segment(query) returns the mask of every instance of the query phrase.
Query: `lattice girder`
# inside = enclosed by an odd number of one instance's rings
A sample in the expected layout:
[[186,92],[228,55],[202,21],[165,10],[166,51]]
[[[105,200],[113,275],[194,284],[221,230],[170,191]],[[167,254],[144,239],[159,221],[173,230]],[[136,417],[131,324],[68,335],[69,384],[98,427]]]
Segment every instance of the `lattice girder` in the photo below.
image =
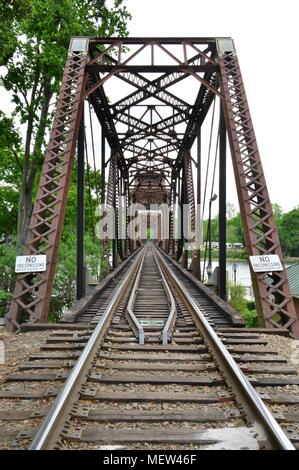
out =
[[23,319],[38,322],[47,321],[53,281],[57,260],[64,218],[73,160],[82,108],[82,96],[85,86],[85,69],[87,58],[87,52],[69,52],[65,67],[54,119],[48,148],[43,165],[39,186],[32,215],[27,239],[24,250],[25,254],[45,254],[47,260],[46,271],[34,274],[30,273],[18,275],[11,305],[7,318],[8,328],[13,331]]
[[[65,68],[48,148],[45,159],[24,254],[47,254],[47,269],[45,273],[18,275],[16,286],[8,318],[9,329],[15,329],[23,318],[35,321],[47,321],[51,292],[61,236],[73,161],[84,97],[88,97],[102,128],[103,134],[111,149],[110,166],[106,202],[117,208],[119,203],[117,186],[120,178],[124,185],[127,207],[136,181],[139,176],[155,172],[160,174],[171,187],[170,204],[176,202],[176,186],[181,187],[184,198],[191,206],[192,228],[195,214],[191,157],[191,149],[215,96],[219,96],[223,103],[247,248],[249,254],[277,254],[283,259],[264,176],[238,61],[234,48],[224,48],[233,44],[230,38],[75,38],[72,43],[85,43],[85,50],[77,53],[71,47]],[[281,323],[299,337],[299,328],[285,269],[281,272],[273,273],[270,285],[264,274],[252,274],[253,284],[259,314],[267,327],[280,327]],[[124,82],[135,91],[119,96],[113,105],[105,94],[104,84],[111,78]],[[180,83],[189,76],[198,85],[198,93],[193,105],[179,93]],[[160,106],[163,111],[158,119],[150,117],[150,122],[146,113],[136,112],[136,107],[151,109]],[[174,214],[170,212],[170,237],[168,250],[174,255],[176,244],[174,240]],[[104,242],[106,257],[110,256],[110,242]],[[125,246],[127,251],[134,245],[126,239]],[[153,81],[148,78],[148,73],[154,73]],[[184,180],[178,178],[183,168]],[[122,251],[122,244],[116,244],[118,251]],[[137,56],[146,50],[149,55]],[[155,140],[154,146],[149,140]]]
[[299,338],[299,324],[288,282],[287,275],[283,261],[283,256],[265,179],[256,140],[237,55],[234,50],[227,51],[219,51],[220,79],[221,91],[223,95],[223,104],[227,129],[230,143],[234,171],[248,255],[277,254],[283,265],[283,271],[273,273],[270,279],[266,277],[265,273],[254,273],[251,269],[251,274],[255,296],[256,304],[260,320],[268,328],[275,328],[283,326],[290,329],[295,336]]

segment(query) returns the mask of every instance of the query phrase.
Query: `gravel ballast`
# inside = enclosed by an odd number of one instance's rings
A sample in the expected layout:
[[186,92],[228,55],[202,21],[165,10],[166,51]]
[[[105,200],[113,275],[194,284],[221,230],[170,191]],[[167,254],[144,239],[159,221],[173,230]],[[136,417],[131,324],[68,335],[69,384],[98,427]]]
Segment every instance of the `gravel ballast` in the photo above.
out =
[[0,368],[0,384],[6,380],[6,377],[12,373],[17,371],[20,364],[26,360],[30,354],[34,353],[39,351],[42,344],[44,344],[51,331],[43,331],[20,333],[18,334],[8,333],[4,327],[0,327],[0,339],[4,344],[4,360]]

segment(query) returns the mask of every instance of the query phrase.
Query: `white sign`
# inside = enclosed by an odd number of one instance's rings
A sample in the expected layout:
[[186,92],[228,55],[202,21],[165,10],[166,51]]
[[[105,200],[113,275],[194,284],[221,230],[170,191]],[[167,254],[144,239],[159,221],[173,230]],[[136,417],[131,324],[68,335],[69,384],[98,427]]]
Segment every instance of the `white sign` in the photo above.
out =
[[282,271],[283,269],[281,262],[278,255],[260,255],[258,256],[250,256],[250,261],[254,272],[271,272]]
[[46,271],[46,255],[26,255],[24,256],[17,256],[16,258],[15,271],[17,273],[38,272],[42,272]]

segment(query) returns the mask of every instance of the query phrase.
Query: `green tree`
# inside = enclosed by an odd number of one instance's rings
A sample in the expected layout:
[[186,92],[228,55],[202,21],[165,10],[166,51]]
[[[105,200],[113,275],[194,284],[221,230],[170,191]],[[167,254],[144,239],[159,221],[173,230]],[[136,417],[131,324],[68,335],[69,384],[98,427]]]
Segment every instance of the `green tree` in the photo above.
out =
[[0,243],[5,243],[16,233],[16,224],[18,207],[19,193],[19,189],[21,181],[22,159],[22,155],[20,150],[21,146],[21,140],[19,136],[18,130],[14,127],[12,119],[7,117],[0,110],[0,167],[1,171],[0,192]]
[[[229,213],[235,215],[227,220],[227,242],[231,243],[238,242],[244,244],[244,240],[243,231],[240,213],[236,213],[232,204],[229,204]],[[219,237],[219,224],[218,215],[211,219],[211,241],[217,241]],[[203,228],[204,240],[206,239],[208,226],[208,220],[203,221]]]
[[12,57],[17,47],[18,41],[18,33],[17,24],[21,19],[27,12],[30,3],[26,0],[0,0],[0,12],[1,24],[0,47],[0,66],[6,65],[7,63]]
[[227,202],[226,207],[226,215],[228,220],[234,218],[236,216],[236,212],[237,212],[234,204],[230,202]]
[[[49,315],[49,319],[53,321],[57,321],[62,312],[73,304],[76,296],[76,238],[77,206],[77,168],[75,163],[73,170],[68,200],[59,254],[58,264],[55,276]],[[97,204],[96,193],[97,183],[100,179],[98,170],[96,173],[90,168],[85,168],[85,212],[84,216],[85,222],[84,252],[85,256],[85,265],[93,277],[97,280],[99,280],[106,275],[106,267],[103,263],[102,248],[101,241],[94,237],[94,228],[96,220],[94,216]],[[88,176],[90,183],[90,193],[89,191]]]
[[283,252],[285,256],[290,256],[299,257],[299,206],[289,212],[282,215],[278,226],[279,230],[279,234]]
[[276,225],[278,226],[280,225],[283,214],[283,210],[282,210],[281,206],[276,203],[273,203],[272,206],[273,214]]
[[242,223],[240,213],[237,213],[234,217],[228,220],[227,221],[227,242],[230,243],[245,243],[244,240]]
[[[26,135],[23,152],[22,171],[22,178],[19,193],[17,245],[21,246],[25,241],[27,235],[32,209],[32,203],[34,188],[42,163],[45,150],[45,139],[52,120],[53,114],[50,110],[50,101],[58,92],[69,45],[70,38],[74,36],[97,36],[114,35],[123,36],[127,34],[126,25],[129,15],[126,9],[122,4],[124,0],[115,0],[112,8],[108,9],[103,1],[77,0],[26,0],[28,1],[12,2],[1,1],[1,12],[5,26],[11,23],[11,35],[7,45],[3,44],[2,63],[6,64],[7,71],[2,77],[5,88],[11,92],[15,106],[14,117],[18,118],[19,122],[26,125]],[[20,16],[20,7],[24,13]]]
[[[211,232],[211,241],[217,241],[218,239],[219,227],[218,216],[215,217],[211,219],[211,224],[210,228]],[[208,236],[208,220],[204,220],[203,223],[203,230],[204,244]]]
[[242,315],[245,321],[247,327],[254,327],[258,326],[258,320],[257,313],[254,307],[254,303],[247,301],[246,296],[246,287],[240,284],[235,284],[228,282],[227,294],[229,304]]
[[[76,293],[76,227],[77,191],[76,187],[77,181],[76,165],[74,165],[71,182],[65,220],[61,242],[57,269],[55,275],[51,302],[49,319],[56,321],[62,312],[74,302]],[[10,232],[11,228],[16,226],[18,195],[16,192],[14,203],[14,213],[10,214],[8,210],[2,213],[1,208],[1,195],[4,188],[0,187],[0,223],[2,234],[0,237],[0,316],[3,316],[5,312],[5,303],[11,296],[14,288],[16,277],[14,270],[16,253],[15,238],[15,234]],[[96,205],[96,181],[99,181],[99,172],[96,179],[93,170],[89,168],[91,191],[89,195],[89,185],[86,183],[85,196],[85,238],[84,242],[85,254],[85,264],[95,279],[100,279],[105,276],[107,269],[102,260],[102,248],[99,240],[93,237],[93,228],[96,221],[94,216]],[[3,198],[7,206],[12,199],[6,198],[4,193]],[[85,176],[87,182],[87,169],[85,169]],[[2,218],[4,222],[4,228],[2,225]],[[7,232],[4,230],[7,226]],[[6,233],[10,234],[9,238]]]

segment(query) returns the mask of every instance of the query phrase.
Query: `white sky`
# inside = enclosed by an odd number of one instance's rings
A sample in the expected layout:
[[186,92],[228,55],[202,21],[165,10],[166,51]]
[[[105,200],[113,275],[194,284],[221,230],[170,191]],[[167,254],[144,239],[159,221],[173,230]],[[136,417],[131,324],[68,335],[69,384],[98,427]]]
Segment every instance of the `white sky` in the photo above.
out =
[[[297,84],[299,68],[296,52],[298,41],[298,20],[299,3],[295,0],[242,0],[215,0],[211,2],[199,0],[127,0],[126,4],[133,17],[129,25],[129,36],[175,36],[179,37],[230,36],[234,39],[240,63],[252,117],[271,200],[281,205],[284,211],[288,211],[299,204],[298,180],[299,172],[298,145],[297,141],[299,128],[298,112],[299,108],[299,90]],[[232,174],[229,170],[228,191],[228,199],[237,205]]]
[[[132,19],[128,26],[130,36],[151,36],[202,37],[231,36],[235,41],[258,143],[271,200],[281,205],[284,211],[289,211],[299,204],[298,178],[299,168],[297,141],[299,126],[297,115],[299,107],[299,91],[297,83],[299,68],[296,52],[298,39],[298,15],[299,5],[296,0],[263,0],[215,0],[211,3],[200,0],[127,0],[126,5],[132,15]],[[227,199],[238,206],[232,170],[229,163],[228,180],[228,192]],[[1,97],[0,108],[6,111],[10,111],[9,95],[0,88]],[[216,203],[214,212],[218,212]]]

